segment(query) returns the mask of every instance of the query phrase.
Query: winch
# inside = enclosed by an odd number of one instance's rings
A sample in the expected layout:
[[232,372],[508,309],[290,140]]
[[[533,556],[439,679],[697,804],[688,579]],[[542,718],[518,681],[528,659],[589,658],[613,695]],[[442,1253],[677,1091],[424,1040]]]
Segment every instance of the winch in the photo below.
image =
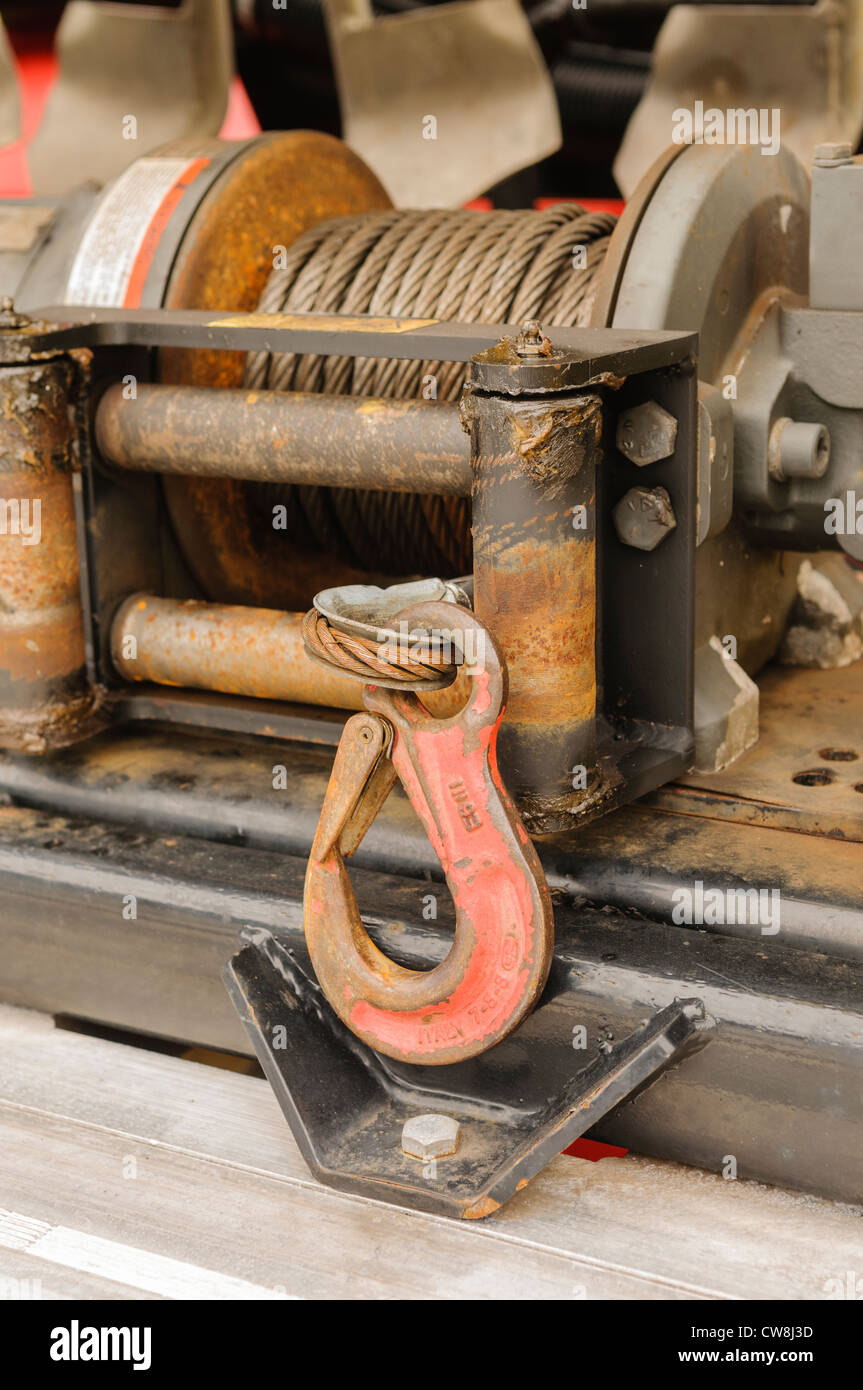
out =
[[[237,1050],[248,1047],[218,985],[220,966],[258,1057],[315,1172],[333,1185],[448,1214],[485,1216],[591,1125],[611,1140],[719,1169],[732,1137],[740,1173],[850,1199],[860,1180],[861,1044],[860,776],[863,520],[860,255],[863,167],[843,146],[819,146],[810,176],[787,148],[675,145],[645,175],[619,219],[562,202],[541,211],[401,210],[353,152],[330,136],[299,131],[239,141],[176,141],[137,161],[105,187],[14,208],[0,227],[0,399],[5,532],[0,560],[0,793],[9,908],[3,942],[50,931],[46,895],[97,886],[104,917],[72,914],[62,949],[39,972],[14,948],[3,998]],[[782,924],[742,912],[721,922],[679,920],[673,896],[708,878],[723,892],[780,891]],[[404,1134],[426,1115],[447,1116],[460,1136],[426,1174]],[[139,884],[134,942],[109,917],[112,865]]]

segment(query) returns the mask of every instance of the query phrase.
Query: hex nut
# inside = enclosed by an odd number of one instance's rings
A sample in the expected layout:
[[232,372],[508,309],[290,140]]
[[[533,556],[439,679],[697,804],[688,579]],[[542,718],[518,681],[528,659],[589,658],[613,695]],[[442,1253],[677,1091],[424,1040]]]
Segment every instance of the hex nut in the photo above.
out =
[[677,420],[656,402],[651,400],[625,410],[618,420],[616,436],[617,449],[630,461],[640,467],[668,458],[674,453],[677,434]]
[[404,1123],[401,1139],[401,1146],[404,1153],[419,1160],[445,1156],[455,1153],[458,1146],[460,1126],[458,1121],[446,1115],[430,1113],[412,1117]]
[[637,487],[629,490],[617,504],[612,514],[617,535],[623,544],[645,551],[652,551],[676,525],[676,521],[668,492],[663,486],[652,489]]
[[526,320],[516,340],[516,351],[519,356],[525,358],[547,356],[551,349],[551,344],[543,332],[542,326],[538,320]]

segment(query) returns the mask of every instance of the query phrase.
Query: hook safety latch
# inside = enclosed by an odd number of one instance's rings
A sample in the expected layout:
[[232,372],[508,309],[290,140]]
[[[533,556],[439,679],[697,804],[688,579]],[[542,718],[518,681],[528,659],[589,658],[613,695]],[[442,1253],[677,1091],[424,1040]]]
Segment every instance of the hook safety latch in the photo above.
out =
[[[490,635],[471,613],[450,603],[417,604],[404,615],[412,623],[443,625],[462,638],[471,630],[471,651],[478,653],[465,706],[450,718],[435,718],[412,691],[365,687],[366,711],[348,719],[338,748],[306,874],[304,908],[307,947],[322,990],[340,1019],[370,1048],[401,1061],[435,1065],[461,1061],[485,1051],[510,1033],[533,1008],[547,980],[553,943],[553,915],[550,897],[538,856],[497,770],[496,743],[506,696],[506,669]],[[455,939],[446,959],[429,971],[410,970],[394,962],[373,943],[362,922],[345,862],[357,848],[398,777],[437,853],[456,909]]]

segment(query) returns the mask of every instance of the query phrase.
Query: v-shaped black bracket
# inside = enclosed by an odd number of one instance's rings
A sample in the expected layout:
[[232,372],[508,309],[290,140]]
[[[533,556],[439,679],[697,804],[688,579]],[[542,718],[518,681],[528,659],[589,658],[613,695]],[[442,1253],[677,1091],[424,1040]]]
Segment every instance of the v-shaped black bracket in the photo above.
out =
[[[414,1087],[392,1064],[353,1035],[331,1009],[301,953],[265,929],[249,930],[223,972],[226,986],[312,1174],[328,1186],[426,1212],[461,1218],[487,1217],[614,1107],[650,1084],[665,1070],[707,1043],[715,1025],[698,999],[677,999],[621,1041],[606,1044],[556,1095],[531,1112],[496,1101],[485,1106],[475,1095],[459,1096],[457,1086],[427,1085],[422,1071]],[[402,1150],[405,1123],[421,1115],[445,1115],[458,1122],[458,1146],[448,1156],[417,1158]],[[435,1068],[439,1084],[452,1068]]]

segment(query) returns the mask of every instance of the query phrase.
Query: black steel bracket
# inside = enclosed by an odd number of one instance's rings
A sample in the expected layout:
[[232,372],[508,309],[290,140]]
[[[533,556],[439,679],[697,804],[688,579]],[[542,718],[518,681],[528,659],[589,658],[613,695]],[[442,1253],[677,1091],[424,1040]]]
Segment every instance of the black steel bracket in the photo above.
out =
[[[270,314],[134,308],[130,309],[61,305],[33,310],[29,327],[0,335],[0,364],[29,360],[37,353],[118,347],[129,348],[178,347],[210,350],[288,352],[405,359],[467,361],[475,354],[493,348],[503,337],[516,337],[521,326],[504,324],[467,324],[441,320],[323,314]],[[664,330],[641,332],[600,328],[554,328],[555,346],[570,357],[559,378],[568,387],[578,387],[627,373],[663,370],[695,357],[697,334]],[[534,367],[541,388],[548,374],[547,361]]]
[[[265,929],[243,931],[244,946],[226,964],[222,977],[301,1151],[313,1174],[328,1186],[426,1212],[466,1219],[488,1217],[546,1165],[618,1104],[645,1089],[670,1066],[706,1045],[715,1026],[698,999],[677,999],[619,1042],[603,1044],[598,1055],[548,1100],[527,1113],[519,1103],[521,1097],[484,1103],[446,1083],[454,1068],[440,1067],[440,1085],[412,1085],[383,1058],[363,1044],[337,1019],[299,952]],[[406,1155],[401,1148],[402,1125],[413,1116],[436,1112],[458,1119],[460,1130],[457,1151],[449,1156],[423,1160]],[[517,1073],[512,1085],[523,1090]]]

